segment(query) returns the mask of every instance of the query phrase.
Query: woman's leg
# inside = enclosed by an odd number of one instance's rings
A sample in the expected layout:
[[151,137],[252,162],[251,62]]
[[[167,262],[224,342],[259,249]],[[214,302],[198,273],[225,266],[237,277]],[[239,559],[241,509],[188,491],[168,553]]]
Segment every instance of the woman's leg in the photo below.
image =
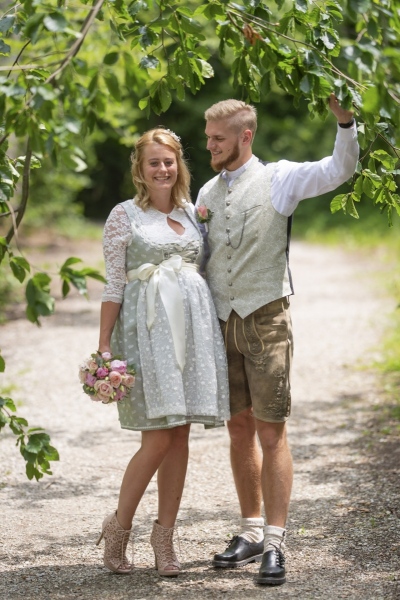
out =
[[174,429],[167,429],[163,430],[142,431],[142,443],[140,448],[130,461],[125,472],[121,485],[117,513],[117,518],[120,526],[126,529],[130,529],[132,524],[132,520],[138,505],[151,479],[163,461],[170,448]]
[[174,527],[182,496],[186,475],[189,451],[188,442],[190,429],[190,425],[185,425],[169,430],[171,433],[170,447],[161,464],[158,469],[158,496],[159,500],[158,517],[158,523],[166,528],[170,528]]

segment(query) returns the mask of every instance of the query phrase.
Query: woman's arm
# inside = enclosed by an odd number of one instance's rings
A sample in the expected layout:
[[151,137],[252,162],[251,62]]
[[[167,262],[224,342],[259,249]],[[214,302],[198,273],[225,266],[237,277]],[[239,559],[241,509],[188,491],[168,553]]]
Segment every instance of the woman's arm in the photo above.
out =
[[111,352],[110,344],[111,340],[111,336],[122,304],[110,301],[106,301],[101,303],[100,322],[100,326],[99,345],[98,349],[101,353],[106,352]]
[[105,262],[107,283],[103,291],[100,317],[99,352],[111,352],[110,347],[112,333],[121,307],[126,278],[126,249],[132,237],[132,232],[129,219],[125,211],[121,205],[117,205],[111,212],[105,226],[103,236],[103,249]]

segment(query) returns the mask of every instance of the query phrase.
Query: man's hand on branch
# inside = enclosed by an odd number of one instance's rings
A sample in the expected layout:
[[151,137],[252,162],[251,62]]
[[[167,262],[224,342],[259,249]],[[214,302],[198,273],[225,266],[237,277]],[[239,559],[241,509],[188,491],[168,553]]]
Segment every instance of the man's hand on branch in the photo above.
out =
[[331,111],[335,116],[338,122],[338,123],[345,124],[349,123],[353,118],[354,114],[353,111],[348,110],[341,107],[337,98],[333,92],[329,97],[328,104]]

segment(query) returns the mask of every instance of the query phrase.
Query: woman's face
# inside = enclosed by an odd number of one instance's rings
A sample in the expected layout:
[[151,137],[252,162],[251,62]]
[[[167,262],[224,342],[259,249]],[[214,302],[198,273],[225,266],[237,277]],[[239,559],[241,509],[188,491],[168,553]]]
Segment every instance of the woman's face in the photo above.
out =
[[174,152],[169,147],[155,142],[152,142],[146,145],[143,152],[142,169],[143,177],[150,191],[159,191],[172,190],[177,180],[178,172],[176,156]]

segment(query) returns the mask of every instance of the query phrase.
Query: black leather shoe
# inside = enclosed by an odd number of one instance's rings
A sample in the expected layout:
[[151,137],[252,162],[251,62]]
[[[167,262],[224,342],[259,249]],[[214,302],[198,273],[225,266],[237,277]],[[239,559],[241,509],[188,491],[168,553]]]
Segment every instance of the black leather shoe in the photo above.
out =
[[286,582],[285,571],[285,558],[281,550],[276,548],[267,551],[263,554],[262,563],[256,581],[258,584],[265,585],[281,585]]
[[251,562],[261,561],[263,553],[263,548],[264,542],[252,543],[239,536],[234,536],[230,542],[226,550],[220,554],[215,554],[212,563],[213,567],[228,568],[233,568],[245,565]]

